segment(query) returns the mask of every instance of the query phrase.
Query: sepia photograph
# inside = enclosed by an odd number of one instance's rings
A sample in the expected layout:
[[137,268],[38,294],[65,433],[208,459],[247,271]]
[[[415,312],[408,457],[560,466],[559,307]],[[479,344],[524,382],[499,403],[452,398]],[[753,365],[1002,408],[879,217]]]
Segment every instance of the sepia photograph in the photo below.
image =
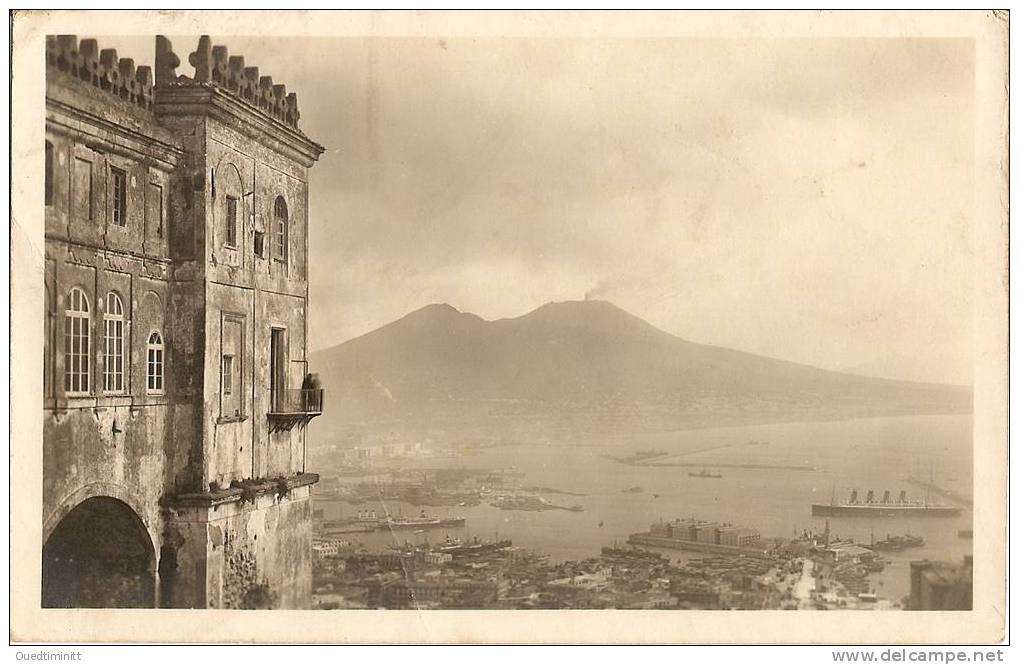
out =
[[[12,504],[12,560],[29,570],[11,615],[80,617],[59,628],[22,619],[24,639],[125,640],[157,617],[227,625],[241,641],[290,640],[259,628],[274,620],[309,622],[309,641],[400,642],[645,642],[645,632],[527,634],[527,616],[545,616],[564,629],[589,620],[671,625],[650,642],[836,642],[841,621],[849,641],[922,641],[994,642],[1004,631],[1007,350],[1007,12],[736,12],[737,22],[710,12],[252,12],[232,23],[223,12],[18,12],[12,19],[13,168],[12,329],[12,389],[26,408],[12,410],[11,464],[25,463]],[[676,621],[710,621],[711,631],[680,633]]]

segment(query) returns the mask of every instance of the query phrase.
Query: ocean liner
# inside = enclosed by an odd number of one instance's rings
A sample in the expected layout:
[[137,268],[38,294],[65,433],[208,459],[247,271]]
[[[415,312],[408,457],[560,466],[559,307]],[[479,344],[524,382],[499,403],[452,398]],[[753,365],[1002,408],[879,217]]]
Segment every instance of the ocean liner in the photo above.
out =
[[898,501],[892,500],[890,491],[885,490],[882,500],[875,499],[873,490],[869,490],[865,501],[859,501],[858,492],[855,488],[851,493],[849,500],[844,502],[836,502],[833,498],[830,504],[812,504],[812,516],[831,517],[885,517],[908,516],[948,517],[960,514],[961,508],[947,504],[907,499],[905,490],[900,491]]

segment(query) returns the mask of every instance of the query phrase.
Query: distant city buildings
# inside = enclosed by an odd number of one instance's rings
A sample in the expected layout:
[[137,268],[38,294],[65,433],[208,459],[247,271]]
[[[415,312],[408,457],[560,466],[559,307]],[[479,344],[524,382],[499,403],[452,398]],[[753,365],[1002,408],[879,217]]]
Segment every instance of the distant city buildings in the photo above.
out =
[[651,525],[649,532],[652,536],[709,545],[724,545],[734,547],[751,547],[760,542],[761,538],[760,532],[754,529],[688,518],[665,522],[658,522]]
[[928,561],[928,560],[910,562],[910,594],[907,609],[914,610],[971,610],[973,603],[973,556],[966,556],[961,563]]
[[382,443],[371,445],[357,445],[340,453],[340,461],[349,464],[355,464],[377,459],[396,458],[421,455],[427,451],[421,442],[393,442],[391,443]]

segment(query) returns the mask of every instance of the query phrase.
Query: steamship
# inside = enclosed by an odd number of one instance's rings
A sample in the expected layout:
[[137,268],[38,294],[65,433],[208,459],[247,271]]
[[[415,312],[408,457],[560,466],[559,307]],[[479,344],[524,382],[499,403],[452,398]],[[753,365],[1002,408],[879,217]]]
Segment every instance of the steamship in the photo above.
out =
[[423,510],[419,517],[394,517],[390,515],[384,520],[380,520],[380,524],[379,528],[386,529],[423,529],[445,527],[462,527],[465,523],[465,518],[459,516],[443,518],[427,516]]
[[947,517],[961,514],[961,508],[947,504],[907,499],[905,490],[901,490],[897,501],[892,499],[890,491],[885,490],[882,500],[876,500],[873,490],[868,490],[865,501],[859,501],[858,490],[852,489],[849,501],[837,502],[833,499],[830,504],[812,504],[812,516],[830,517],[834,516],[845,517],[884,517],[911,516]]

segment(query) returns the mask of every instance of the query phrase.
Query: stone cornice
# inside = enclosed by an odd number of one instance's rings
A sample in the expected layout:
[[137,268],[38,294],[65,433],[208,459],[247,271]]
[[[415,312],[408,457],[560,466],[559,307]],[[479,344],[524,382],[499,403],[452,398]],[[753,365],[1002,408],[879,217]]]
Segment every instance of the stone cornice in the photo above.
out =
[[[184,152],[180,146],[166,141],[164,137],[135,130],[125,125],[112,122],[78,107],[70,105],[54,97],[47,96],[46,103],[48,112],[47,129],[61,135],[81,138],[83,142],[143,163],[154,162],[164,170],[172,171],[183,158]],[[159,133],[166,133],[165,128],[159,128]],[[115,137],[123,141],[113,140],[109,137]]]
[[[52,232],[45,232],[44,237],[47,242],[64,245],[66,250],[75,249],[82,249],[102,255],[111,255],[121,259],[130,260],[138,262],[159,264],[165,268],[169,268],[176,262],[168,257],[116,249],[94,244],[80,240],[71,240],[65,235],[59,235]],[[141,275],[145,277],[156,278],[150,275]]]
[[168,506],[176,508],[191,507],[201,507],[205,508],[242,501],[247,493],[252,499],[269,494],[278,494],[282,491],[288,491],[297,488],[316,484],[319,480],[319,474],[303,472],[287,478],[283,478],[272,480],[250,481],[239,486],[234,486],[214,491],[181,494],[171,497],[167,497],[164,501]]
[[292,127],[269,116],[244,101],[212,84],[189,82],[156,88],[154,109],[158,117],[210,117],[230,127],[295,160],[306,168],[313,165],[325,148]]

